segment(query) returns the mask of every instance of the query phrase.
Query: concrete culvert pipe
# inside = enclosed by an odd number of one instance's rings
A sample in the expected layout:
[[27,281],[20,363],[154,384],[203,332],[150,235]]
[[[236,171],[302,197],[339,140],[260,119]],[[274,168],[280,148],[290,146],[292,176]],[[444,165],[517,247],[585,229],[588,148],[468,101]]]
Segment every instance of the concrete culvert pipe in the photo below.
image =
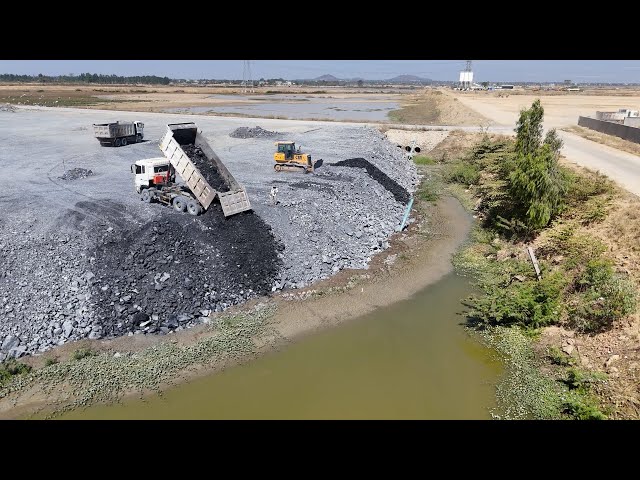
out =
[[397,145],[397,147],[402,149],[403,147],[401,145]]
[[409,146],[405,146],[405,150],[408,152],[412,151],[411,150],[411,147]]
[[420,153],[421,150],[419,146],[418,148],[417,145],[414,149],[414,150],[416,153]]

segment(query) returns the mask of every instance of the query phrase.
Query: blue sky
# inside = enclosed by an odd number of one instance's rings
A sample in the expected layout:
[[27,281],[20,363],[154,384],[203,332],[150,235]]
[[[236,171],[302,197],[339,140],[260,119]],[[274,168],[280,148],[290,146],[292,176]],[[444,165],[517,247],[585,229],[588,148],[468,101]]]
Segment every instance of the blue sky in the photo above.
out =
[[[191,79],[210,78],[243,79],[243,60],[0,60],[0,73],[60,75],[65,74],[93,73],[127,75],[152,75]],[[437,80],[458,80],[458,72],[465,67],[465,60],[253,60],[251,64],[252,79],[281,77],[286,79],[313,78],[325,74],[331,74],[339,78],[360,77],[375,80],[387,79],[397,75],[410,74]],[[575,82],[603,82],[640,83],[640,61],[635,60],[473,60],[474,79],[479,82],[485,81],[494,82],[520,81],[561,82],[567,78]]]

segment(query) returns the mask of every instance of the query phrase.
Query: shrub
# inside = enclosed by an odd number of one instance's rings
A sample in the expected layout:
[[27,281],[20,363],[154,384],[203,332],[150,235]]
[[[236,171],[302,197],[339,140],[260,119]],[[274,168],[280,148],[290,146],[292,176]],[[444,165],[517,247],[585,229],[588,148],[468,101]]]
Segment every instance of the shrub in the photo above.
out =
[[75,360],[80,360],[84,358],[97,355],[97,352],[94,352],[91,348],[87,347],[81,347],[73,352],[71,357]]
[[59,361],[57,357],[53,357],[55,358],[47,358],[45,361],[45,366],[50,366],[59,363]]
[[8,380],[13,376],[22,374],[31,371],[32,367],[23,363],[17,361],[13,358],[10,358],[0,364],[0,384],[1,384]]
[[548,225],[551,219],[560,212],[567,189],[567,181],[563,172],[559,167],[556,155],[546,143],[536,152],[518,156],[515,162],[515,167],[509,175],[509,184],[508,189],[524,223],[532,229],[541,229]]
[[568,170],[566,174],[568,181],[567,199],[570,203],[574,204],[586,201],[592,197],[604,194],[612,194],[615,189],[613,182],[603,175],[598,172],[591,174],[577,174]]
[[589,289],[578,304],[572,309],[571,322],[578,330],[589,332],[600,331],[609,327],[617,320],[621,319],[635,312],[637,304],[637,294],[633,285],[627,280],[615,275],[597,287]]
[[564,413],[572,417],[577,420],[606,420],[607,418],[592,401],[587,400],[584,396],[569,394],[567,398],[563,403]]
[[566,367],[568,366],[572,366],[575,362],[573,358],[569,356],[564,354],[558,347],[553,346],[548,349],[547,354],[548,358],[553,364]]
[[567,371],[567,378],[562,381],[565,383],[570,390],[575,390],[581,394],[588,393],[592,385],[607,378],[605,375],[600,373],[583,371],[576,368],[569,368]]
[[522,282],[513,282],[507,287],[497,284],[486,286],[484,295],[469,298],[463,303],[471,309],[470,314],[471,319],[482,323],[507,325],[514,324],[532,328],[536,328],[556,323],[560,320],[563,309],[562,298],[563,291],[567,283],[567,279],[562,272],[554,272],[543,277],[540,281],[530,280]]
[[610,259],[598,258],[592,260],[588,261],[584,269],[576,279],[576,286],[578,290],[584,291],[590,287],[599,290],[614,276],[613,263]]
[[446,181],[450,183],[458,183],[466,185],[471,185],[476,184],[480,178],[480,172],[477,166],[466,161],[462,161],[451,164],[444,174]]
[[600,197],[596,197],[585,202],[583,210],[578,217],[583,225],[589,225],[593,223],[597,223],[603,221],[606,217],[607,214],[608,200]]
[[568,269],[582,268],[591,260],[600,258],[606,250],[605,244],[593,236],[576,233],[577,226],[572,223],[567,223],[549,231],[548,237],[539,250],[542,255],[562,255],[566,258],[564,267]]

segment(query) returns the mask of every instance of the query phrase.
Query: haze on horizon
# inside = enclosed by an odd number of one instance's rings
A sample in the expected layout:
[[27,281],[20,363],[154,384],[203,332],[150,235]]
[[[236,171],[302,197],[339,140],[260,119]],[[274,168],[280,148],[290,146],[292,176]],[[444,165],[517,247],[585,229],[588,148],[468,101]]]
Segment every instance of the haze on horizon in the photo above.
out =
[[[235,80],[243,78],[244,60],[0,60],[0,73],[9,74],[36,75],[40,74],[53,76],[86,73],[129,76],[153,75],[175,79],[222,79]],[[251,65],[251,78],[256,80],[261,78],[311,79],[327,74],[332,75],[340,79],[361,78],[368,80],[384,80],[400,75],[413,75],[438,81],[458,81],[458,71],[465,69],[465,60],[252,60]],[[534,82],[561,82],[567,79],[577,83],[640,83],[640,61],[636,60],[474,60],[473,65],[475,82],[502,82],[511,81]]]

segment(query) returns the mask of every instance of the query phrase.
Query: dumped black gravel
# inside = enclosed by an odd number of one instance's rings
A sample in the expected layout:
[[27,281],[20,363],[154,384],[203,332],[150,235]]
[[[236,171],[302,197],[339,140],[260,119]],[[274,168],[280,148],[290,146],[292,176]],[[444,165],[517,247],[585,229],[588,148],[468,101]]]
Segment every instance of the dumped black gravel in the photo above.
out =
[[202,151],[201,148],[193,144],[181,145],[183,150],[190,158],[207,181],[215,190],[222,192],[226,192],[230,190],[230,187],[222,177],[218,171],[214,163],[211,162]]
[[285,247],[274,238],[269,226],[254,212],[244,212],[225,219],[218,204],[214,204],[202,215],[197,217],[169,212],[165,220],[150,222],[135,230],[119,234],[115,231],[103,237],[95,253],[95,281],[92,286],[92,300],[102,321],[103,334],[109,336],[140,330],[150,333],[166,333],[179,327],[187,327],[199,323],[198,317],[205,315],[210,311],[220,311],[253,297],[269,293],[282,265],[280,253]]
[[283,134],[279,132],[265,130],[258,126],[254,128],[246,127],[239,127],[229,134],[231,138],[240,138],[244,139],[249,138],[258,138],[273,137],[278,136]]
[[405,205],[409,201],[410,196],[406,189],[390,178],[375,166],[363,158],[353,158],[330,164],[336,166],[352,167],[357,168],[362,168],[366,169],[367,173],[394,196],[395,200]]
[[63,175],[60,178],[64,180],[75,180],[88,177],[94,174],[93,173],[92,170],[81,168],[73,168],[73,169],[65,171]]

